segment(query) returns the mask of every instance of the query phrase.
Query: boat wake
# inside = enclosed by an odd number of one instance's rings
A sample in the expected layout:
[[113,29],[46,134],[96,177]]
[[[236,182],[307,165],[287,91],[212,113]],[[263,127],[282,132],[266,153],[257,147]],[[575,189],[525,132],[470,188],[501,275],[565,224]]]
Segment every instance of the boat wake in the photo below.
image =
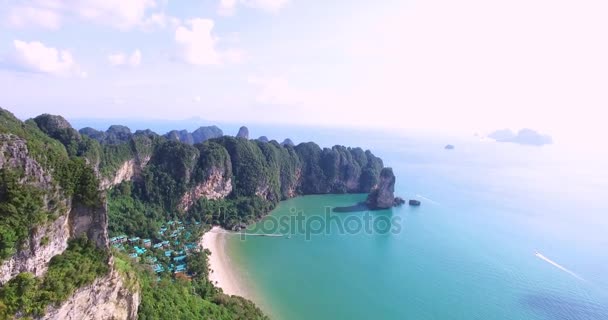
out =
[[538,252],[536,252],[535,256],[542,260],[569,274],[578,279],[582,281],[587,281],[581,277],[577,274],[570,270],[562,266],[554,261],[550,259]]

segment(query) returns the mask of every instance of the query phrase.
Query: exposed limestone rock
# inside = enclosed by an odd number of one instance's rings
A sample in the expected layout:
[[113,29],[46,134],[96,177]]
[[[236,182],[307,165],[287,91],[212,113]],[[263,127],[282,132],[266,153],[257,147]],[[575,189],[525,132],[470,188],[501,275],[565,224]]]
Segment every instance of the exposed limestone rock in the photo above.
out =
[[102,190],[108,189],[121,183],[124,181],[130,181],[140,175],[144,167],[146,166],[150,159],[150,155],[142,159],[131,159],[127,161],[117,170],[113,176],[109,178],[107,177],[101,179],[100,185]]
[[4,168],[21,169],[29,183],[34,185],[37,187],[46,189],[52,187],[51,178],[50,174],[43,169],[37,161],[30,157],[28,150],[26,140],[11,134],[0,134],[0,169]]
[[16,276],[22,272],[30,272],[36,276],[40,276],[45,273],[48,267],[48,263],[53,256],[63,253],[67,249],[70,233],[67,215],[63,215],[49,225],[38,227],[31,233],[27,242],[15,255],[4,261],[0,267],[0,284],[4,283]]
[[212,168],[206,180],[184,194],[180,202],[180,208],[185,211],[186,211],[197,201],[202,198],[213,200],[225,198],[227,196],[232,192],[232,181],[230,178],[226,179],[223,170],[216,168]]
[[103,206],[96,208],[87,207],[76,204],[70,212],[69,219],[69,223],[71,231],[71,237],[76,238],[86,234],[88,239],[94,242],[97,247],[109,249],[108,232],[107,230],[108,224],[107,205],[104,199]]
[[392,168],[383,168],[380,174],[380,179],[378,185],[368,196],[366,201],[366,205],[371,209],[385,209],[393,207],[395,203],[394,189],[395,181],[396,180],[392,170]]
[[249,138],[249,131],[247,127],[245,126],[241,126],[236,136],[238,138],[250,139]]
[[86,319],[113,320],[123,319],[128,320],[133,319],[137,319],[137,313],[140,302],[140,295],[139,288],[129,288],[134,285],[128,283],[122,274],[113,269],[109,274],[103,277],[96,279],[92,284],[79,289],[65,302],[60,307],[50,307],[42,319],[47,320],[77,320]]

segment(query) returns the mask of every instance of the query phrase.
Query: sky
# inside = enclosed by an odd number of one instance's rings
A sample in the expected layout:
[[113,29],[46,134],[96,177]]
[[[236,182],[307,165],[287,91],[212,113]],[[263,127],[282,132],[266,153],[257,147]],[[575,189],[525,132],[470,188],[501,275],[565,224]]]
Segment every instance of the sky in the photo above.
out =
[[350,127],[401,128],[448,132],[489,132],[496,129],[529,127],[552,135],[558,140],[599,140],[608,135],[606,120],[608,99],[608,3],[604,0],[527,0],[496,1],[480,0],[385,0],[381,1],[341,0],[33,0],[16,1],[0,0],[0,105],[24,119],[43,113],[61,114],[68,118],[123,118],[178,119],[197,117],[211,121],[241,123],[267,123]]

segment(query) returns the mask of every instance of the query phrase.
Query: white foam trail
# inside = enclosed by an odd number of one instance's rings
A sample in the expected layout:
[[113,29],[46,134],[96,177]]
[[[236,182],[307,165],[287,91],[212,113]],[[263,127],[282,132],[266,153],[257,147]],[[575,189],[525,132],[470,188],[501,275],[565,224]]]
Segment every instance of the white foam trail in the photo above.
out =
[[587,281],[572,271],[562,266],[548,258],[541,254],[541,253],[538,252],[534,255],[537,257],[565,272],[580,280],[585,281]]
[[421,195],[416,194],[415,196],[417,197],[425,200],[435,204],[440,205],[440,203],[433,200],[425,197]]

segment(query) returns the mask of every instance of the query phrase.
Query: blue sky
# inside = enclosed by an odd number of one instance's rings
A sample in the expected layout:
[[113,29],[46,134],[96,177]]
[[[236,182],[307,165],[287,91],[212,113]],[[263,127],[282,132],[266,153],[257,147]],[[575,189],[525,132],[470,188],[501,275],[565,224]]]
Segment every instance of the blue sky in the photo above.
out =
[[244,123],[269,123],[402,128],[475,132],[503,128],[530,127],[554,134],[588,136],[604,130],[608,80],[608,4],[598,0],[565,1],[531,0],[495,1],[401,0],[370,1],[358,0],[308,1],[298,0],[31,0],[0,2],[0,86],[4,88],[0,105],[24,118],[47,112],[77,117],[182,119],[197,116],[212,121]]

